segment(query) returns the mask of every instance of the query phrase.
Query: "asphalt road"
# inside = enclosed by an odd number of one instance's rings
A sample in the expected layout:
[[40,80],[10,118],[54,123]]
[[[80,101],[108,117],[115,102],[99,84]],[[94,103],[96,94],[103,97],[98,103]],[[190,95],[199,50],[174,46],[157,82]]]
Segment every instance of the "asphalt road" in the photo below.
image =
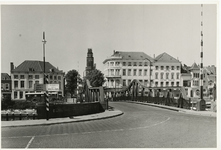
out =
[[8,128],[2,128],[1,139],[2,148],[217,148],[217,141],[216,118],[214,117],[199,116],[181,113],[169,110],[162,109],[145,105],[136,104],[121,102],[111,102],[110,105],[124,112],[124,114],[120,116],[108,119],[83,122],[69,123],[45,126],[16,127]]

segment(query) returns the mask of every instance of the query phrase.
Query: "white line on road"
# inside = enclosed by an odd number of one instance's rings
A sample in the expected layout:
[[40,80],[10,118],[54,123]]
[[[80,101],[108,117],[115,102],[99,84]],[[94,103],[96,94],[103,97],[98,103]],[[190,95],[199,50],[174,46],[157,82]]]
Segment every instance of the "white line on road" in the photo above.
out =
[[25,148],[25,149],[29,148],[30,145],[33,140],[34,140],[35,136],[33,136],[30,140]]

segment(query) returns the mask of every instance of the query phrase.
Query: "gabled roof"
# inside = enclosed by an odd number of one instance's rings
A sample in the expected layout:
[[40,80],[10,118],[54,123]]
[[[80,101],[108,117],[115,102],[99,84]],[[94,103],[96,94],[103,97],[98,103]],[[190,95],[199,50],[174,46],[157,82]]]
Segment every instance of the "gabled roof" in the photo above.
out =
[[[44,62],[42,61],[36,61],[30,60],[26,60],[17,67],[11,71],[12,73],[15,72],[31,72],[29,71],[34,72],[44,72]],[[46,73],[51,72],[51,69],[53,69],[53,72],[57,73],[61,73],[62,71],[59,70],[49,63],[50,62],[45,62],[45,71]]]
[[161,54],[156,57],[155,60],[157,62],[180,62],[180,61],[174,58],[168,54],[164,52],[164,53]]
[[152,62],[154,62],[154,59],[148,55],[143,52],[131,52],[121,51],[118,51],[114,52],[113,56],[112,54],[110,58],[105,59],[103,63],[107,62],[105,61],[114,60],[118,60],[116,59],[120,60],[118,59],[125,60],[146,60],[146,59]]
[[10,75],[9,77],[8,73],[1,73],[1,80],[11,80]]
[[214,66],[207,66],[209,67],[205,67],[205,71],[206,70],[208,74],[216,75],[216,67]]
[[194,61],[193,65],[188,69],[193,70],[199,70],[200,68]]

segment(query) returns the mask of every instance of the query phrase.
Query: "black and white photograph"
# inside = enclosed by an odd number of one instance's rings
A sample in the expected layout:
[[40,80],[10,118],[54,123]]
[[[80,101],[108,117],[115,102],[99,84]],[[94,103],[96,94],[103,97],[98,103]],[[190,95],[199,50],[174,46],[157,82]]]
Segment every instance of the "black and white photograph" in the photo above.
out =
[[220,35],[219,20],[220,14],[219,1],[174,1],[170,2],[162,1],[105,1],[101,2],[93,1],[72,1],[24,2],[14,1],[10,2],[0,1],[1,27],[1,139],[1,149],[38,149],[73,148],[71,149],[108,148],[143,148],[148,149],[191,148],[220,149],[219,120],[219,92]]

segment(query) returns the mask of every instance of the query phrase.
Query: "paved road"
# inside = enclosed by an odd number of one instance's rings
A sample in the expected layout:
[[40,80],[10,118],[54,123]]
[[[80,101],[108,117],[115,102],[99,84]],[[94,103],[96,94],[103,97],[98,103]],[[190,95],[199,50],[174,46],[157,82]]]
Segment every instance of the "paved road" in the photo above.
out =
[[199,116],[180,113],[174,111],[157,108],[144,105],[119,102],[111,102],[110,105],[124,112],[123,116],[101,120],[73,123],[60,124],[56,125],[24,127],[2,128],[2,148],[216,148],[217,143],[216,118],[213,117]]

